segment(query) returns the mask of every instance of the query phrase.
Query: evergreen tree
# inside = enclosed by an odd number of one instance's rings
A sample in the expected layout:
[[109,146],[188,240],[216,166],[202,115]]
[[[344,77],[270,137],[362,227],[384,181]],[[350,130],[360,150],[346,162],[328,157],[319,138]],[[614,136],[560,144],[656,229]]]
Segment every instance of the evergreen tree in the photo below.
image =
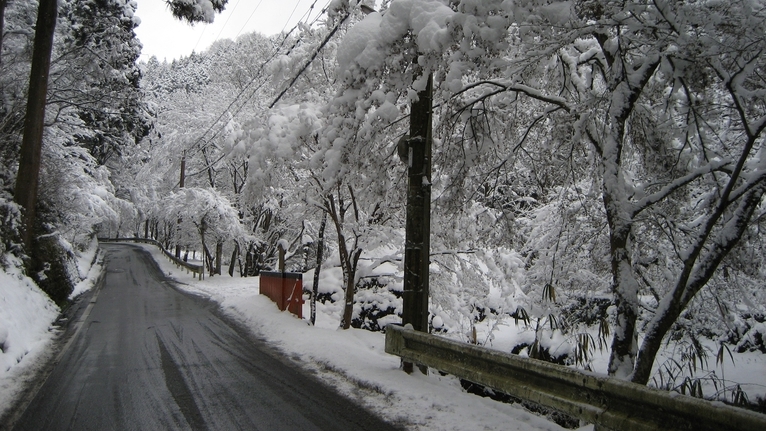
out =
[[54,87],[49,102],[74,106],[86,132],[77,136],[76,141],[88,149],[100,164],[106,163],[112,155],[120,155],[122,146],[134,143],[148,133],[149,125],[148,111],[139,86],[141,74],[136,62],[140,54],[141,46],[134,32],[137,22],[134,16],[136,3],[111,0],[92,0],[88,1],[68,1],[62,5],[62,20],[66,25],[53,72]]

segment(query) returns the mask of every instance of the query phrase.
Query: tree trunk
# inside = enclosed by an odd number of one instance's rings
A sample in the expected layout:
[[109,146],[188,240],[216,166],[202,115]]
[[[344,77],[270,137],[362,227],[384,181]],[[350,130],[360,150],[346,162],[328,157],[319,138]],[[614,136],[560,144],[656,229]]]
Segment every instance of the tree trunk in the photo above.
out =
[[238,259],[239,250],[239,246],[238,242],[235,242],[235,246],[231,256],[229,268],[228,272],[231,278],[232,277],[233,277],[236,260]]
[[207,265],[208,272],[209,276],[213,277],[212,265],[209,261],[208,257],[210,253],[206,245],[205,237],[206,227],[206,223],[203,217],[203,219],[198,226],[200,235],[202,248],[202,264],[203,272],[206,265]]
[[349,329],[353,315],[353,308],[355,288],[355,275],[359,258],[361,254],[361,249],[355,248],[350,252],[347,248],[345,236],[342,231],[342,227],[336,222],[336,228],[338,236],[338,246],[340,257],[340,261],[343,274],[344,296],[344,309],[340,325],[342,329]]
[[629,379],[633,372],[637,353],[637,333],[636,322],[638,315],[638,285],[632,266],[629,240],[635,217],[634,208],[627,195],[624,173],[621,163],[627,121],[642,90],[654,73],[659,64],[659,59],[655,58],[633,82],[625,82],[621,62],[614,62],[611,73],[615,80],[613,84],[612,105],[607,115],[607,127],[604,139],[601,143],[596,143],[596,138],[588,134],[601,158],[602,192],[604,207],[610,231],[610,254],[612,270],[612,288],[616,309],[616,319],[607,374],[623,379]]
[[310,304],[310,322],[312,326],[315,325],[316,317],[316,300],[318,295],[319,277],[321,270],[321,266],[323,258],[324,246],[324,236],[326,225],[327,215],[326,211],[323,215],[322,221],[320,225],[317,245],[316,258],[316,265],[314,274],[311,299]]
[[685,262],[685,268],[672,292],[667,294],[673,299],[661,302],[652,320],[648,323],[646,333],[637,356],[635,368],[631,378],[632,383],[647,384],[651,375],[652,367],[664,338],[692,299],[708,282],[722,261],[737,244],[744,234],[751,220],[753,213],[761,201],[764,193],[764,186],[760,186],[747,193],[740,201],[737,208],[729,219],[724,225],[720,234],[709,246],[705,247],[706,253],[698,259]]
[[202,257],[203,261],[203,266],[206,266],[208,271],[209,276],[212,277],[215,275],[214,258],[208,247],[203,243]]
[[222,250],[223,244],[221,241],[217,241],[216,245],[215,264],[215,272],[218,276],[222,274],[221,267],[222,269]]
[[252,250],[253,246],[251,242],[248,246],[248,249],[246,253],[245,264],[245,266],[243,274],[244,277],[249,277],[253,263],[253,255]]
[[14,201],[24,209],[24,220],[22,238],[28,252],[32,249],[32,243],[36,212],[36,207],[39,183],[39,174],[41,166],[41,152],[43,136],[48,79],[53,41],[57,16],[57,0],[40,0],[35,35],[24,130],[20,154],[19,166],[15,186]]
[[206,147],[203,146],[201,150],[208,175],[209,184],[212,189],[216,189],[214,173],[215,174],[213,168],[213,164],[208,158]]
[[624,225],[610,231],[611,258],[613,283],[612,289],[616,311],[616,319],[614,333],[611,346],[611,353],[608,368],[609,375],[627,380],[633,371],[637,350],[637,332],[636,323],[638,315],[638,285],[633,273],[628,251],[627,243],[631,225]]
[[362,249],[355,248],[350,254],[346,252],[346,259],[342,264],[344,276],[344,284],[346,287],[344,298],[344,310],[341,325],[342,329],[348,329],[350,328],[353,316],[353,308],[356,282],[355,277],[359,259]]
[[609,228],[610,254],[612,277],[612,290],[616,312],[616,318],[608,369],[608,375],[628,380],[633,371],[637,350],[637,339],[636,322],[638,315],[638,284],[635,278],[630,257],[629,240],[633,224],[633,216],[630,212],[631,206],[624,191],[626,187],[622,176],[621,161],[626,113],[612,117],[607,137],[601,147],[602,181],[602,198]]
[[181,227],[182,219],[179,217],[177,221],[177,225],[175,241],[175,250],[174,254],[176,258],[176,259],[180,259],[181,246],[180,241],[181,231]]
[[4,23],[4,12],[6,7],[7,1],[8,0],[0,0],[0,64],[2,64],[2,45],[3,41]]
[[353,308],[355,284],[355,275],[358,262],[362,250],[356,247],[356,240],[353,248],[349,251],[345,235],[343,231],[343,223],[345,210],[342,199],[339,196],[337,204],[334,196],[330,195],[326,199],[328,213],[332,220],[336,230],[338,241],[338,249],[341,267],[343,273],[344,299],[344,309],[340,324],[341,328],[345,330],[350,328],[353,312]]

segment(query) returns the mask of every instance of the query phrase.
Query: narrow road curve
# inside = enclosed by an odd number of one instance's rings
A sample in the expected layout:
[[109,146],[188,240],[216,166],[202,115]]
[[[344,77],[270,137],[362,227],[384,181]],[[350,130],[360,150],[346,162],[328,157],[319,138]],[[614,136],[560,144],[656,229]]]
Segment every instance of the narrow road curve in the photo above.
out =
[[316,379],[277,357],[265,344],[223,319],[217,312],[217,306],[207,300],[178,292],[163,275],[149,254],[139,247],[121,244],[104,244],[106,279],[82,328],[15,426],[15,430],[376,430],[396,429],[325,386]]

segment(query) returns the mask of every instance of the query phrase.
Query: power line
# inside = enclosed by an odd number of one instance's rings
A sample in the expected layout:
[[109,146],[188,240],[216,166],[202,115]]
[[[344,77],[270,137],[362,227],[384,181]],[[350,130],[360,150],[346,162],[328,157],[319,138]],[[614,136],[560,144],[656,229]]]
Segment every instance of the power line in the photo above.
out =
[[293,15],[297,9],[297,8],[299,5],[301,0],[297,0],[296,4],[294,8],[291,13],[287,19],[285,24],[282,29],[281,32],[285,32],[284,31]]
[[[195,150],[194,147],[203,142],[204,138],[229,111],[234,104],[238,101],[255,81],[262,76],[262,72],[265,66],[269,63],[276,57],[280,50],[284,45],[288,38],[289,33],[283,37],[281,43],[276,48],[270,57],[263,62],[254,76],[242,89],[232,101],[224,110],[200,136],[186,151],[190,151],[194,150],[194,155],[200,148]],[[260,84],[245,101],[245,104],[265,82]],[[299,41],[297,39],[287,52],[287,56],[293,50]],[[220,128],[210,139],[214,138],[219,134],[223,127]],[[241,110],[244,104],[236,111],[235,115]]]
[[[232,9],[231,8],[231,13],[227,17],[227,18],[218,34],[214,39],[214,42],[220,38],[221,34],[226,27],[231,17],[239,4],[239,0],[237,0]],[[196,50],[209,25],[205,25],[193,49],[193,52],[196,52]]]
[[313,61],[319,53],[334,35],[341,26],[345,21],[351,14],[350,10],[336,25],[333,29],[325,38],[320,45],[314,52],[312,56],[296,74],[291,81],[282,91],[269,106],[270,109],[274,107],[279,100],[281,99]]
[[[314,19],[309,25],[314,25],[319,19],[322,16],[326,13],[331,3],[331,0],[328,0],[328,1],[325,5],[320,11]],[[313,4],[312,5],[312,10],[314,5]],[[316,3],[316,0],[315,0],[314,4]]]
[[257,11],[263,0],[259,0],[258,4],[256,6],[253,10],[248,18],[238,32],[234,39],[236,39],[242,32],[254,15],[256,11]]
[[199,44],[208,27],[209,26],[204,26],[202,31],[199,36],[197,41],[192,51],[192,52],[196,52],[197,47]]
[[239,0],[237,0],[237,1],[234,5],[231,11],[218,34],[214,39],[214,42],[217,41],[220,37],[223,31],[226,27],[229,21],[234,14],[235,11],[239,3]]
[[[324,7],[320,11],[314,19],[314,20],[309,23],[309,25],[315,24],[318,20],[327,10],[332,0],[328,0]],[[304,16],[307,23],[310,17],[311,13],[314,9],[318,0],[315,0],[303,16],[301,20],[302,22]]]
[[[268,59],[262,63],[256,75],[248,82],[227,107],[205,131],[187,150],[191,151],[193,147],[203,141],[205,135],[212,130],[218,122],[229,110],[236,102],[255,81],[255,80],[261,76],[261,73],[266,64],[267,64],[275,58],[281,48],[283,47],[292,31],[296,29],[298,25],[297,23],[288,33],[284,35],[279,45]],[[289,55],[293,50],[301,41],[299,37],[286,52],[285,55]],[[260,84],[244,102],[249,101],[254,95],[257,90],[266,82]],[[211,140],[215,138],[225,126],[224,125],[210,137]],[[244,103],[234,112],[233,116],[239,113],[244,106]],[[317,1],[315,0],[310,7],[310,9],[314,7]],[[326,8],[324,8],[321,12],[322,13],[326,12]],[[337,28],[337,26],[333,31],[333,35]]]
[[[249,88],[262,74],[264,67],[274,59],[286,42],[289,36],[305,18],[307,21],[318,0],[314,0],[308,11],[304,13],[299,22],[286,34],[284,34],[281,42],[274,52],[267,60],[263,62],[254,76],[242,89],[226,108],[188,149],[189,152],[194,151],[190,156],[205,149],[208,145],[200,146],[195,149],[199,144],[204,142],[204,138],[230,110],[234,105],[245,93]],[[351,14],[351,11],[348,11],[325,38],[320,45],[315,51],[312,56],[295,76],[287,86],[276,98],[268,108],[272,108],[284,95],[298,79]],[[267,81],[265,79],[261,84],[257,86],[236,110],[231,113],[232,117],[236,116],[244,107],[246,104]],[[227,156],[224,154],[213,162],[208,164],[202,169],[187,176],[193,176],[203,173]],[[302,41],[299,37],[287,51],[285,55],[289,55],[296,46]],[[327,4],[315,18],[312,24],[316,22],[327,10],[329,2]],[[224,124],[210,137],[210,141],[217,137],[226,125]],[[260,5],[260,1],[256,8]]]

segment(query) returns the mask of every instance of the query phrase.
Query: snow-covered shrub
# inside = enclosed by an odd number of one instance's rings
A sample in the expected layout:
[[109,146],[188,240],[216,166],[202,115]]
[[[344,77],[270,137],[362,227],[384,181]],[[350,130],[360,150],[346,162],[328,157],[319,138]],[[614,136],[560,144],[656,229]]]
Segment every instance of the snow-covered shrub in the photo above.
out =
[[[318,284],[317,298],[317,302],[328,305],[340,303],[343,297],[342,280],[342,273],[337,261],[337,254],[327,253],[326,256],[329,255],[329,259],[323,264]],[[304,283],[304,293],[310,293],[313,287],[313,281],[306,280]],[[313,279],[313,275],[310,277]]]
[[7,257],[10,253],[19,257],[22,251],[22,247],[20,238],[21,214],[18,205],[0,196],[0,267],[6,268],[9,264]]
[[580,296],[572,295],[566,304],[562,305],[562,315],[566,321],[577,322],[587,325],[597,325],[602,320],[608,318],[607,310],[612,304],[611,298],[604,296]]
[[76,256],[70,244],[60,237],[56,232],[52,232],[49,225],[41,223],[36,232],[40,232],[33,246],[32,255],[34,256],[29,265],[29,275],[44,292],[57,304],[62,304],[66,302],[71,294],[78,279],[79,274],[76,263]]
[[[51,222],[54,217],[53,212],[41,206],[38,218],[37,238],[31,250],[24,250],[20,240],[21,214],[19,207],[8,199],[0,196],[0,268],[7,270],[14,268],[19,271],[22,265],[21,259],[26,259],[26,272],[53,301],[60,304],[66,301],[73,288],[78,272],[76,265],[75,255],[70,244],[62,239]],[[28,260],[24,255],[35,257]]]
[[755,323],[742,337],[736,347],[736,352],[741,353],[747,351],[759,351],[766,354],[766,322],[764,322],[764,316],[760,316],[760,322]]
[[[550,337],[546,336],[532,342],[523,342],[515,345],[511,351],[514,354],[519,354],[544,361],[562,365],[568,365],[574,362],[569,358],[572,352],[568,344],[553,342],[553,340],[562,341],[562,331],[554,331],[550,333]],[[563,345],[567,349],[560,349]]]
[[401,284],[394,283],[390,277],[381,276],[362,279],[357,282],[353,315],[351,326],[372,331],[384,331],[386,325],[401,322],[402,296]]

